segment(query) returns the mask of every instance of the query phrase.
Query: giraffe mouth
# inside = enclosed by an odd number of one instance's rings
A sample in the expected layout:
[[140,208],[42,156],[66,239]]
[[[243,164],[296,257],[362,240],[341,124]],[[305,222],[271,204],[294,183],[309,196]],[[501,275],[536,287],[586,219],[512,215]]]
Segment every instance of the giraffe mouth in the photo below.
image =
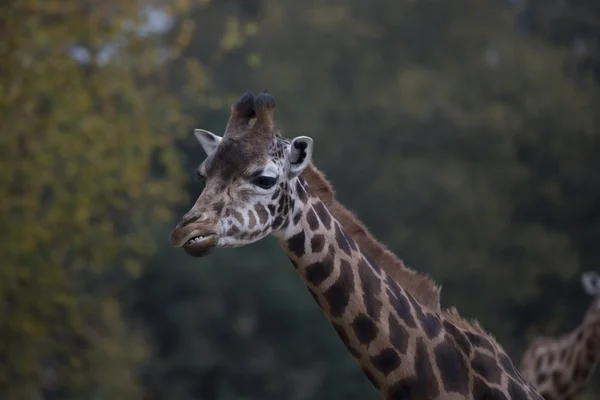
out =
[[212,251],[216,246],[218,239],[218,235],[210,233],[212,234],[199,235],[195,235],[189,238],[182,247],[185,252],[190,255],[196,257],[202,257],[206,255]]

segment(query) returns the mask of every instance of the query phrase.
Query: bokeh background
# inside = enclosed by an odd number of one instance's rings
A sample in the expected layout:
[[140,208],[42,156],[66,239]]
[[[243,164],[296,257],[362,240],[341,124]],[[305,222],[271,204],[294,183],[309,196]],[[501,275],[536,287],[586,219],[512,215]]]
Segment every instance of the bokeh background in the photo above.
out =
[[[503,345],[517,364],[527,343],[537,334],[557,335],[576,327],[591,301],[578,283],[581,271],[600,270],[600,127],[600,3],[596,0],[195,0],[4,0],[0,10],[0,392],[1,400],[114,399],[298,400],[373,399],[379,398],[339,340],[273,238],[235,250],[217,250],[208,258],[194,259],[167,245],[169,231],[202,190],[192,173],[205,156],[190,132],[197,126],[222,134],[231,104],[245,91],[268,91],[276,97],[278,125],[285,136],[308,135],[315,139],[315,163],[333,181],[340,200],[359,215],[378,237],[413,268],[429,273],[442,287],[442,306],[457,306],[464,316],[478,319]],[[600,397],[600,385],[593,383],[583,400]]]

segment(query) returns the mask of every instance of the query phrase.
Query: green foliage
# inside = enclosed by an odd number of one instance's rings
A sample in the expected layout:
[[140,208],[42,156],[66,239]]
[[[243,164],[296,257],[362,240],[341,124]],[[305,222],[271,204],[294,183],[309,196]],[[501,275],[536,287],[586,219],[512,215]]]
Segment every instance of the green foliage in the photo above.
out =
[[[136,369],[145,351],[142,336],[128,331],[113,298],[124,274],[138,275],[141,270],[140,260],[153,252],[153,226],[171,218],[172,207],[183,199],[181,166],[177,162],[174,138],[186,130],[186,120],[179,110],[177,98],[169,94],[157,49],[166,54],[178,49],[165,43],[159,48],[156,36],[136,34],[136,29],[142,26],[141,7],[151,5],[149,1],[107,2],[90,7],[82,1],[48,2],[14,0],[2,6],[0,13],[1,46],[0,79],[0,246],[0,398],[32,398],[43,391],[59,391],[61,398],[136,398]],[[76,49],[86,57],[77,59],[71,53]],[[162,172],[153,174],[153,168],[160,164]],[[175,15],[182,9],[167,10]]]

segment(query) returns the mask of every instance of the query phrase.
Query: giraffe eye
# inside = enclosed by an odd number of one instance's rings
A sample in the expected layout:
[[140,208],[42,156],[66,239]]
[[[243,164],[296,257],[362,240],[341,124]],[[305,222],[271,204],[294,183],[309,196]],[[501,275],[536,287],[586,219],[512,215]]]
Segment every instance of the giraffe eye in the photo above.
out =
[[253,184],[264,189],[269,189],[274,186],[276,182],[276,178],[265,176],[260,176],[251,181]]

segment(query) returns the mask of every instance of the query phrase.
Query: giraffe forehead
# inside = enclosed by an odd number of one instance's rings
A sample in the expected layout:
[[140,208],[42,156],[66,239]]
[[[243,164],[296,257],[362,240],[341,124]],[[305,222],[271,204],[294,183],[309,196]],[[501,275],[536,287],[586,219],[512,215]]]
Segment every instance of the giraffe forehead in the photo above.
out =
[[231,138],[226,138],[218,146],[214,154],[205,161],[204,168],[207,176],[218,176],[222,179],[228,180],[253,173],[257,170],[264,168],[269,161],[268,148],[259,142],[252,143],[250,140],[242,140]]
[[251,136],[229,138],[225,138],[219,145],[214,154],[205,161],[203,168],[207,176],[213,176],[217,175],[226,180],[245,175],[253,174],[260,170],[264,170],[268,176],[276,177],[278,172],[283,166],[286,152],[289,147],[290,141],[278,135],[269,142],[262,140],[257,140]]

